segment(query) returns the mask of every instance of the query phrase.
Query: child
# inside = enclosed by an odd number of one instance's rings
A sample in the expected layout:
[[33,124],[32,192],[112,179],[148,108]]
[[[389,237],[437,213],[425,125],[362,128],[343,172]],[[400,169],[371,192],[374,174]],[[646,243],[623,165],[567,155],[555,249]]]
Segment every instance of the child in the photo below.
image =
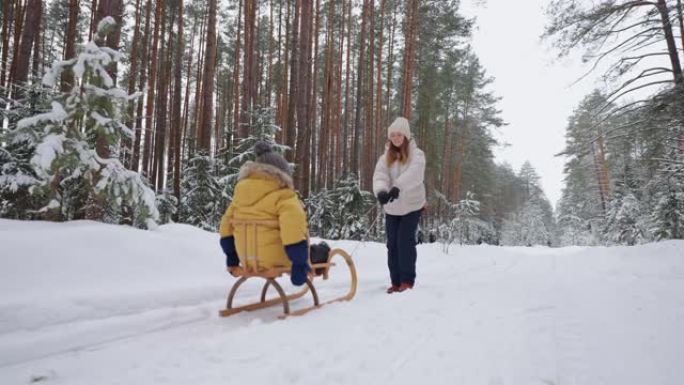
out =
[[266,268],[291,265],[291,282],[297,286],[305,284],[309,270],[307,243],[307,218],[301,202],[294,191],[291,168],[287,161],[281,156],[273,151],[268,143],[261,141],[256,143],[254,149],[256,157],[256,162],[247,162],[240,170],[232,202],[223,216],[220,227],[221,246],[227,257],[226,261],[229,272],[234,275],[239,264],[238,254],[242,255],[246,250],[242,234],[243,228],[231,226],[230,219],[279,220],[279,228],[271,228],[264,226],[257,226],[257,252],[261,267]]

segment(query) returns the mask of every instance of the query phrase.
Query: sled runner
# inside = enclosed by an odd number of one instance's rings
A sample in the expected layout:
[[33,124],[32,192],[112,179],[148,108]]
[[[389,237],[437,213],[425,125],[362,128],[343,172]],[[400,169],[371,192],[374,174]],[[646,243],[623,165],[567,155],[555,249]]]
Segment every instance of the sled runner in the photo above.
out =
[[[282,276],[290,273],[290,268],[285,266],[278,266],[267,268],[261,266],[256,252],[258,243],[257,234],[258,227],[263,226],[278,228],[280,223],[276,220],[234,220],[230,222],[236,228],[241,228],[242,237],[247,251],[247,256],[238,255],[240,262],[239,267],[232,272],[238,279],[232,286],[229,292],[225,309],[218,312],[220,316],[225,317],[245,311],[251,311],[272,306],[282,305],[283,313],[279,318],[284,318],[288,316],[301,315],[330,303],[341,301],[349,301],[354,297],[357,287],[357,276],[354,262],[348,253],[339,248],[330,250],[326,263],[311,263],[311,258],[309,254],[309,263],[311,270],[302,289],[291,294],[287,294],[277,280]],[[313,282],[318,278],[325,280],[329,279],[330,268],[336,264],[332,260],[336,257],[341,257],[347,265],[350,276],[350,286],[348,291],[345,295],[322,302],[319,297]],[[266,281],[262,287],[260,301],[237,307],[233,307],[233,302],[240,286],[250,278],[260,278]],[[293,311],[290,306],[290,302],[304,296],[310,292],[313,300],[313,305]],[[267,300],[267,295],[272,286],[275,290],[278,296]]]

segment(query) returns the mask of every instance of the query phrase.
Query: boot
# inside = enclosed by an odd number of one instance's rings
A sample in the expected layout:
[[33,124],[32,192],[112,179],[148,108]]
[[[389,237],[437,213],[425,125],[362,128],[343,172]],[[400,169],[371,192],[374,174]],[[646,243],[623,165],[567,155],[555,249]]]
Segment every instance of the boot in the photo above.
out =
[[404,282],[396,289],[394,290],[397,292],[402,292],[408,289],[412,289],[414,285],[408,282]]
[[401,286],[393,285],[386,289],[387,294],[391,294],[395,292],[399,291],[400,287]]

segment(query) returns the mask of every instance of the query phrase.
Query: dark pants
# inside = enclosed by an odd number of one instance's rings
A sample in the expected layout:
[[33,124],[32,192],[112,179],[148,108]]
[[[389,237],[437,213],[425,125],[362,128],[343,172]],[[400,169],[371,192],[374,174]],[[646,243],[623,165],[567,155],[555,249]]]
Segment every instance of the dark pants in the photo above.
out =
[[392,285],[398,286],[402,283],[414,284],[416,275],[416,232],[421,213],[421,209],[402,216],[398,216],[386,214],[385,221],[388,255],[388,264],[390,275]]

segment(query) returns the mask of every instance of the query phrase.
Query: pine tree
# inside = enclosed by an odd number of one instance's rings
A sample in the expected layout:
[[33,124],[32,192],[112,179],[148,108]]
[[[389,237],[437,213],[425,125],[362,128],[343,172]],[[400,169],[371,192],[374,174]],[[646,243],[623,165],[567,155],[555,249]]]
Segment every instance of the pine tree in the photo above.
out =
[[329,190],[323,190],[313,195],[305,201],[311,232],[318,236],[329,239],[354,239],[359,240],[371,231],[371,225],[368,218],[369,210],[374,205],[375,199],[371,193],[361,190],[358,178],[354,174],[349,174],[344,178],[340,180]]
[[651,183],[652,190],[655,190],[654,199],[654,208],[652,212],[651,219],[653,224],[651,230],[657,240],[670,239],[684,239],[684,156],[681,155],[677,156],[673,154],[670,162],[666,163],[664,169],[658,173]]
[[[65,71],[72,71],[79,84],[52,102],[51,111],[20,120],[12,137],[12,144],[28,140],[37,144],[31,163],[39,180],[33,192],[46,200],[41,210],[54,219],[69,219],[72,211],[85,209],[82,201],[75,204],[81,207],[72,207],[73,202],[70,197],[79,192],[108,202],[109,215],[100,219],[117,223],[122,220],[121,214],[129,211],[135,225],[152,227],[158,216],[154,195],[137,173],[125,169],[114,152],[112,157],[102,158],[95,149],[97,137],[104,138],[111,149],[116,148],[124,136],[132,136],[132,131],[122,123],[127,102],[139,95],[130,95],[115,86],[106,68],[110,63],[122,61],[122,55],[117,51],[88,42],[76,58],[55,63],[42,80],[47,87],[57,87],[59,75]],[[105,18],[98,27],[98,36],[106,34],[114,25],[113,18]]]

